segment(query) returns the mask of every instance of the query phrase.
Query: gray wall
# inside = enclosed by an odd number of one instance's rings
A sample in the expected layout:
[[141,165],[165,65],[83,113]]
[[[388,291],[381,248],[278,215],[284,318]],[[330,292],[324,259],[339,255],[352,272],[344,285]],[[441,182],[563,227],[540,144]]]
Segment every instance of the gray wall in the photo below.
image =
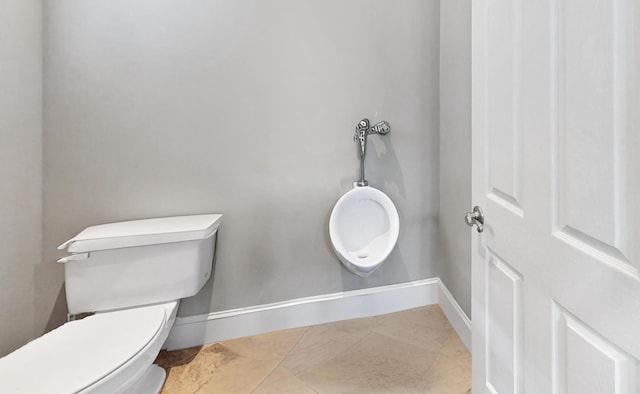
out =
[[[51,263],[60,255],[55,247],[88,225],[129,219],[210,212],[223,212],[213,286],[182,306],[182,316],[432,277],[436,275],[439,192],[439,124],[438,99],[439,2],[435,0],[370,1],[308,0],[234,1],[105,0],[97,1],[61,0],[47,3],[45,31],[45,117],[44,262],[51,265],[51,297],[59,300],[63,284],[60,268]],[[331,208],[358,175],[358,163],[352,133],[361,117],[391,122],[393,132],[387,137],[371,136],[367,160],[367,177],[372,185],[385,191],[397,205],[402,223],[399,244],[389,259],[370,279],[359,278],[345,270],[330,250],[327,228]]]
[[41,2],[37,0],[24,0],[18,1],[0,0],[0,229],[0,357],[25,343],[36,335],[37,327],[47,323],[41,321],[36,304],[42,241],[41,235],[42,205],[42,137],[41,118],[42,78]]
[[439,246],[440,256],[438,263],[437,272],[467,315],[471,316],[470,250],[471,246],[471,230],[464,224],[463,214],[471,209],[471,46],[471,0],[447,0],[440,3],[440,197]]

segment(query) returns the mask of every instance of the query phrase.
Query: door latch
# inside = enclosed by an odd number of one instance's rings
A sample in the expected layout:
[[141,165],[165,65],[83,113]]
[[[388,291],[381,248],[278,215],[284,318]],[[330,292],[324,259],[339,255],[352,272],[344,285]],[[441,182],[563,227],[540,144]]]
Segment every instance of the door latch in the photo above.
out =
[[478,206],[474,206],[472,212],[467,212],[465,215],[465,223],[470,227],[477,226],[477,232],[482,233],[484,229],[484,215],[482,209]]

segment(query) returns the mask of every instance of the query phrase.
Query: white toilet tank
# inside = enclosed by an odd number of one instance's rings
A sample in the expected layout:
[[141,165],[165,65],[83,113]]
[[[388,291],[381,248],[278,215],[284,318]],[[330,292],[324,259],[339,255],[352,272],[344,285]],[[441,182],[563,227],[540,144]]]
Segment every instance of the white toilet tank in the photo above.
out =
[[171,301],[195,295],[210,277],[215,246],[215,237],[222,215],[218,214],[209,214],[139,220],[90,226],[58,248],[67,250],[72,254],[58,261],[65,264],[65,282],[67,303],[70,314],[110,310]]

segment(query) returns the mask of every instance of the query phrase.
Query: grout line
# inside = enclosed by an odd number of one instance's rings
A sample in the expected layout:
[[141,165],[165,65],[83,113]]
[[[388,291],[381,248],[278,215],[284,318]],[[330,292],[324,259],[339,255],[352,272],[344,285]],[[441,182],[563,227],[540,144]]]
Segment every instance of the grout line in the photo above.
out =
[[250,393],[254,393],[274,372],[282,363],[286,357],[290,354],[292,350],[302,339],[307,333],[309,331],[309,327],[306,327],[304,332],[296,342],[288,351],[278,362],[272,370],[253,388]]
[[267,375],[249,392],[251,393],[255,393],[256,390],[271,376],[278,367],[282,361],[282,358]]
[[[448,339],[448,335],[447,331],[452,330],[455,334],[455,330],[443,312],[442,319],[438,318],[443,323],[443,327],[440,329],[418,323],[411,321],[401,328],[405,329],[409,326],[419,330],[425,329],[437,332],[436,339],[439,343],[441,338],[445,338],[442,344],[440,344],[441,348]],[[423,347],[421,342],[401,336],[395,336],[383,331],[385,330],[381,325],[377,325],[368,331],[384,336],[390,339],[395,340],[408,345],[421,347],[423,349],[430,351],[430,347]],[[424,308],[437,307],[441,311],[440,306],[436,304],[422,307],[412,308],[411,310]],[[441,351],[439,347],[436,351],[437,352]],[[396,313],[402,313],[401,311]]]
[[305,331],[296,342],[289,350],[285,356],[284,355],[283,360],[288,357],[291,353],[297,346],[307,334],[309,331],[311,327],[312,326],[307,326],[305,329]]
[[279,366],[279,362],[260,382],[249,392],[251,393],[255,393],[255,392],[273,373],[277,368]]
[[[288,368],[282,366],[284,360],[291,356],[294,351],[308,335],[311,335],[311,329],[315,327],[327,327],[329,332],[332,326],[343,321],[340,321],[302,327],[300,327],[303,331],[294,344],[290,346],[286,354],[274,361],[276,362],[275,366],[259,381],[248,391],[255,394],[262,386],[274,373],[278,368],[282,368],[288,372],[300,384],[300,388],[304,387],[308,389],[310,393],[320,393],[305,380]],[[364,320],[374,322],[370,326],[367,322],[361,329],[363,335],[349,346],[341,349],[332,359],[326,360],[323,362],[331,362],[335,357],[340,357],[353,351],[355,347],[361,344],[371,335],[379,335],[390,340],[395,341],[409,345],[414,345],[403,338],[397,338],[376,330],[379,330],[379,324],[375,324],[377,316],[363,318],[351,319],[346,320]],[[444,343],[437,342],[441,345],[436,351],[435,357],[420,378],[422,382],[426,382],[427,377],[433,370],[442,358],[456,358],[442,354],[448,338]],[[439,305],[437,305],[444,318],[447,326],[450,326],[443,331],[450,331],[452,336],[455,336],[457,340],[461,340]],[[277,386],[279,382],[287,381],[286,378],[272,381]],[[198,393],[203,391],[206,382],[200,385]],[[218,341],[220,345],[225,346],[225,341]],[[309,370],[310,371],[317,369],[317,365]]]

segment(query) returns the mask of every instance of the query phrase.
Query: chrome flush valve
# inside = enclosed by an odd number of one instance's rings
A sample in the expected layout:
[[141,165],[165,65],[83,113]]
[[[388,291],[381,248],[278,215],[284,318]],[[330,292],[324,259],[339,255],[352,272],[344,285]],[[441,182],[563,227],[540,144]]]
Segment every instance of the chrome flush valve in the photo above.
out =
[[370,121],[365,118],[360,121],[357,125],[355,131],[354,137],[354,141],[359,142],[360,146],[360,156],[364,157],[366,150],[366,136],[370,134],[375,134],[386,135],[391,131],[389,123],[385,121],[381,121],[377,123],[373,126],[370,126]]
[[389,123],[385,121],[380,121],[371,127],[369,119],[363,119],[356,125],[354,137],[353,136],[354,141],[359,142],[360,164],[360,180],[356,182],[358,186],[367,186],[368,184],[364,176],[364,161],[366,150],[367,135],[374,134],[386,135],[391,131]]
[[391,131],[389,123],[385,121],[382,121],[375,124],[368,133],[369,134],[378,133],[376,134],[384,135],[388,134]]
[[369,135],[370,124],[369,120],[365,118],[358,123],[356,127],[354,137],[354,141],[359,142],[360,146],[360,157],[364,157],[366,150],[366,137],[368,133]]

